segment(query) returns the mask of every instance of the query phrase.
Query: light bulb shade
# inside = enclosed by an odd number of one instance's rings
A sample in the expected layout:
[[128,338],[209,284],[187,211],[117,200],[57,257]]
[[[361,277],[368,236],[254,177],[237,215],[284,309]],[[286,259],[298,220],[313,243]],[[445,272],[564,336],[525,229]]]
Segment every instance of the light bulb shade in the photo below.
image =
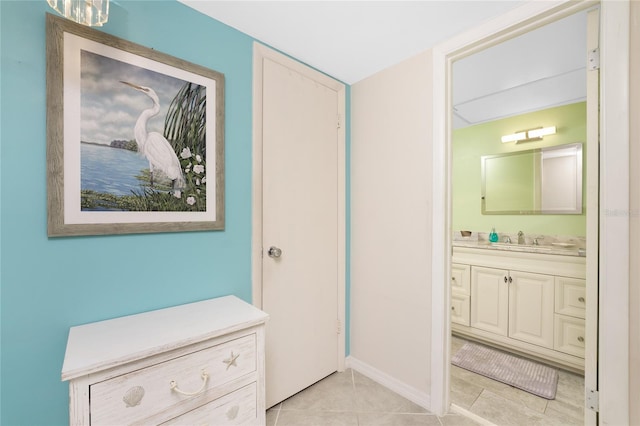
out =
[[47,0],[48,4],[55,10],[66,18],[86,26],[101,26],[108,21],[109,4],[109,0]]
[[502,136],[501,141],[503,143],[513,142],[517,142],[521,140],[526,140],[527,136],[526,132],[518,132],[516,133]]
[[550,126],[552,127],[547,127],[543,128],[535,129],[530,130],[527,132],[528,138],[541,138],[544,136],[551,135],[556,133],[556,127],[554,126]]

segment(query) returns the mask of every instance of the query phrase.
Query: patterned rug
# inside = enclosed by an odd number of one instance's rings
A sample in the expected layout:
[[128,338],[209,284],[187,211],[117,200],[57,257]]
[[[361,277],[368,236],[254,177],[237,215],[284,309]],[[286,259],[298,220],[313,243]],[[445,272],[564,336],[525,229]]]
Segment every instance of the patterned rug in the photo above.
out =
[[480,345],[467,342],[451,359],[452,364],[462,368],[515,387],[546,399],[555,399],[557,389],[558,377],[557,370],[535,362]]

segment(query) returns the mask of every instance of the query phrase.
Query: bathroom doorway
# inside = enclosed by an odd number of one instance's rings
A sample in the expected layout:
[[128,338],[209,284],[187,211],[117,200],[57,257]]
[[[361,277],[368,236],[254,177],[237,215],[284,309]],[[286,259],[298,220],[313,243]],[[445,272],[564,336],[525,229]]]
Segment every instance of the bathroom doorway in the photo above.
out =
[[[597,46],[598,10],[570,10],[537,23],[529,22],[530,29],[506,30],[500,38],[457,54],[451,61],[452,94],[450,195],[452,262],[451,278],[470,282],[467,292],[454,284],[450,295],[452,315],[451,357],[469,340],[520,355],[530,354],[537,361],[561,368],[557,398],[548,402],[478,376],[454,366],[449,368],[450,400],[454,409],[503,425],[507,418],[521,425],[525,419],[580,424],[595,424],[595,414],[584,410],[584,391],[592,386],[597,376],[597,291],[598,157],[597,151],[598,77],[588,71],[587,51]],[[544,146],[570,143],[582,143],[585,154],[583,188],[584,201],[578,214],[545,214],[530,207],[519,208],[519,215],[510,210],[500,215],[486,214],[484,176],[480,172],[480,159],[486,156],[535,150]],[[494,227],[508,254],[514,251],[532,253],[531,262],[539,253],[583,257],[582,270],[573,279],[587,283],[582,290],[574,286],[571,291],[585,292],[573,295],[586,305],[581,313],[572,312],[566,318],[558,303],[563,287],[551,278],[550,289],[539,292],[541,308],[533,313],[539,317],[532,327],[536,334],[533,347],[529,338],[512,332],[518,316],[512,309],[518,299],[513,298],[509,271],[500,270],[498,278],[483,282],[506,284],[495,289],[497,303],[488,311],[504,313],[490,318],[479,318],[479,302],[473,300],[474,286],[483,279],[470,272],[488,272],[482,263],[471,266],[476,260],[469,252],[457,255],[455,246],[484,248]],[[503,143],[499,135],[511,135],[538,128],[555,127],[556,135],[542,138],[533,138]],[[586,381],[577,373],[581,367],[586,371]],[[483,293],[494,288],[475,287],[476,295],[481,288]],[[516,179],[502,179],[505,184],[513,184]],[[596,269],[589,271],[587,265],[596,265]],[[561,278],[572,274],[557,272]],[[529,261],[521,256],[516,263]],[[462,235],[461,231],[471,231],[471,235]],[[467,266],[467,272],[455,269]],[[538,352],[537,346],[547,348]]]

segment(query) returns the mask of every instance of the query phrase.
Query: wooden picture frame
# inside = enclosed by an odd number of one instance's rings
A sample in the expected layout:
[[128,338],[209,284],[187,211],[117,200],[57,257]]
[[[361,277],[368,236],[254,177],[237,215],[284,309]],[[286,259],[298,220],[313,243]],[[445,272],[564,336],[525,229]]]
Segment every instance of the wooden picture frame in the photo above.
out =
[[47,181],[48,237],[216,230],[224,230],[224,75],[220,73],[47,13],[46,20],[47,50]]

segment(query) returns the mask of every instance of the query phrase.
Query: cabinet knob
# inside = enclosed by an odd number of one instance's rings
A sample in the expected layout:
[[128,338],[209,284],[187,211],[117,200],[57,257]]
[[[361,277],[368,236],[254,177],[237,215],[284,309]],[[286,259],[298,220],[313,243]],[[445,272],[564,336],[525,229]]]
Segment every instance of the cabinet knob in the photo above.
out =
[[580,336],[576,339],[581,343],[585,342],[584,341],[584,337]]
[[451,308],[452,311],[455,311],[455,307],[453,305]]
[[508,281],[508,280],[507,276],[504,276],[504,282],[507,283]]
[[585,302],[585,298],[583,297],[579,297],[578,300],[579,302],[583,303]]
[[456,281],[456,278],[454,277],[450,278],[453,280],[451,281]]

